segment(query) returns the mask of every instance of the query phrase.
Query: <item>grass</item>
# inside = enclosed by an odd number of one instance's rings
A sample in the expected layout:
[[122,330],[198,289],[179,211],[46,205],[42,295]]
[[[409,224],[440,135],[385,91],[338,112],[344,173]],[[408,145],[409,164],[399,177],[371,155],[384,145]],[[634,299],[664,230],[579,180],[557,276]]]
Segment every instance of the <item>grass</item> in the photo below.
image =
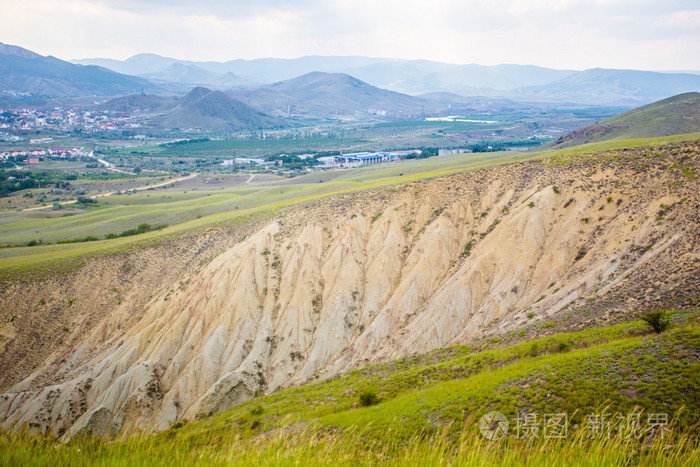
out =
[[[103,253],[135,243],[154,241],[161,237],[210,224],[271,216],[280,208],[339,194],[404,183],[421,179],[530,159],[549,158],[548,164],[570,163],[589,158],[604,157],[594,152],[629,147],[659,145],[681,141],[700,139],[700,134],[612,141],[561,150],[530,153],[503,152],[467,154],[406,161],[356,169],[313,173],[290,180],[289,184],[255,187],[251,186],[215,191],[180,192],[156,189],[135,194],[115,196],[101,199],[99,207],[84,210],[79,213],[23,212],[0,215],[0,235],[4,244],[14,247],[0,249],[0,271],[16,268],[42,267],[47,262],[65,261],[74,262],[86,255]],[[142,223],[165,224],[171,226],[158,232],[106,241],[97,241],[56,245],[45,245],[62,240],[83,238],[90,236],[103,237],[111,232],[120,232],[134,228]],[[44,245],[28,247],[15,246],[31,240],[42,240]]]
[[403,183],[469,169],[480,168],[513,161],[527,155],[510,153],[481,153],[417,160],[358,169],[312,174],[292,181],[296,184],[239,188],[207,192],[200,191],[187,193],[155,190],[129,195],[120,195],[101,199],[99,209],[90,209],[78,214],[51,218],[42,212],[8,213],[0,218],[0,231],[4,243],[25,243],[32,239],[41,240],[45,243],[66,239],[82,238],[88,235],[100,236],[133,228],[142,223],[167,224],[171,227],[155,232],[123,239],[31,247],[0,248],[0,270],[10,267],[26,267],[47,261],[68,260],[126,245],[131,242],[146,241],[165,235],[180,232],[205,225],[234,220],[238,218],[269,216],[281,208],[338,194]]
[[[696,465],[700,460],[698,433],[700,386],[697,376],[700,366],[696,351],[700,346],[700,309],[669,312],[673,327],[662,334],[654,334],[640,321],[572,333],[562,333],[510,345],[490,341],[471,346],[455,346],[361,369],[328,381],[312,383],[259,397],[215,416],[196,421],[180,421],[164,432],[111,441],[77,438],[66,444],[57,444],[51,437],[38,437],[25,431],[0,434],[0,465],[221,465],[225,464],[258,465],[317,464],[350,465],[492,465],[496,463],[511,465]],[[543,431],[544,414],[564,413],[568,415],[566,438],[544,438],[543,433],[532,439],[518,435],[517,415],[535,414]],[[511,422],[509,435],[492,442],[478,432],[478,419],[489,410],[500,410]],[[610,415],[610,436],[592,436],[591,415]],[[668,417],[663,434],[648,416],[665,413]]]
[[578,156],[589,155],[593,153],[608,151],[625,148],[634,148],[670,144],[688,141],[695,141],[700,140],[700,133],[692,133],[678,135],[658,137],[633,138],[627,139],[619,139],[600,142],[583,144],[569,148],[552,150],[542,150],[535,153],[537,158],[552,158],[555,162],[558,160],[565,161],[564,156]]

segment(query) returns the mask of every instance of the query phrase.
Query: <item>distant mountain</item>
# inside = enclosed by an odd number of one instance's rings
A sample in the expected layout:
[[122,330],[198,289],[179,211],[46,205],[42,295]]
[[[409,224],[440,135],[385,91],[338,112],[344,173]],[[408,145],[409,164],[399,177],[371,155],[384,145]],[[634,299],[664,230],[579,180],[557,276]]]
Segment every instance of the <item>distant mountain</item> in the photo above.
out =
[[286,80],[316,71],[349,74],[372,85],[403,93],[416,94],[437,91],[444,91],[472,95],[492,95],[496,91],[549,83],[576,72],[568,70],[557,70],[527,65],[501,65],[495,66],[459,65],[423,60],[411,60],[346,56],[308,56],[292,59],[265,58],[249,60],[233,60],[226,62],[197,62],[173,59],[150,54],[140,54],[121,62],[99,59],[78,60],[78,63],[105,66],[117,71],[152,78],[151,73],[161,72],[175,63],[196,67],[219,74],[232,73],[248,81],[268,84]]
[[653,103],[598,122],[592,125],[579,129],[567,134],[548,144],[549,148],[564,148],[588,143],[619,139],[665,136],[700,132],[700,93],[695,92],[682,94]]
[[20,47],[0,43],[0,92],[8,93],[29,94],[34,97],[72,97],[92,95],[109,96],[132,93],[144,89],[153,89],[153,85],[147,80],[131,76],[120,74],[102,67],[77,65],[49,56],[45,57]]
[[141,94],[135,94],[116,98],[95,106],[96,110],[101,110],[123,112],[127,113],[154,112],[171,107],[178,102],[178,98],[171,96],[167,97]]
[[98,58],[78,60],[72,60],[73,63],[85,65],[94,65],[104,67],[120,73],[138,76],[152,73],[156,73],[180,62],[179,60],[172,58],[164,57],[154,54],[148,54],[144,53],[135,55],[125,60],[119,60]]
[[73,63],[102,66],[118,72],[132,75],[158,82],[173,83],[183,85],[197,85],[213,87],[220,89],[239,88],[253,86],[259,83],[244,79],[229,71],[217,72],[199,66],[194,62],[182,61],[153,54],[139,54],[122,61],[107,59],[93,59],[77,60]]
[[[93,64],[175,85],[183,83],[217,88],[250,86],[254,83],[271,84],[313,72],[338,73],[348,74],[370,85],[415,96],[432,92],[445,92],[466,96],[500,97],[518,101],[616,106],[638,106],[681,93],[700,91],[700,75],[692,72],[682,73],[603,69],[599,68],[582,71],[560,70],[534,66],[505,64],[494,66],[448,64],[434,61],[360,57],[309,56],[292,59],[280,59],[266,58],[250,60],[233,60],[225,62],[200,62],[180,60],[149,54],[140,54],[123,61],[98,59],[80,60],[82,64]],[[224,76],[227,72],[232,74],[228,82]]]
[[410,61],[394,61],[378,63],[360,68],[344,70],[345,72],[374,85],[388,89],[411,94],[419,94],[439,91],[456,93],[462,95],[496,95],[501,91],[526,86],[538,85],[555,81],[575,73],[569,70],[557,70],[527,65],[509,65],[485,66],[473,64],[467,65],[456,65],[418,60]]
[[415,115],[438,110],[442,106],[433,102],[399,93],[378,88],[346,74],[336,73],[312,72],[293,79],[251,89],[229,91],[228,94],[265,112],[274,115],[285,115],[289,112],[296,115],[327,116],[352,115],[356,113],[373,113],[393,117]]
[[273,127],[279,122],[275,119],[255,110],[243,103],[219,91],[214,91],[201,87],[197,87],[170,107],[164,110],[162,114],[151,119],[151,123],[170,128],[200,128],[210,130],[247,130]]
[[652,72],[646,71],[603,69],[597,68],[580,72],[554,82],[545,85],[520,88],[513,91],[510,96],[515,99],[527,100],[541,102],[568,102],[597,105],[635,105],[644,104],[685,92],[700,91],[700,76],[693,74]]

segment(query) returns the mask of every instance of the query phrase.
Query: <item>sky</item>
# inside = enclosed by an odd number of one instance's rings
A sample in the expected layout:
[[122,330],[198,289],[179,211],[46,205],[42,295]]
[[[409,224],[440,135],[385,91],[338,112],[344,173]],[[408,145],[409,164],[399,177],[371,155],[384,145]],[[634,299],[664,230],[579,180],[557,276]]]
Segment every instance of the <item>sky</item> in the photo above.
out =
[[700,0],[690,0],[384,0],[151,0],[0,0],[0,41],[64,59],[99,58],[125,59],[139,53],[153,53],[178,59],[222,61],[268,57],[293,58],[308,55],[351,55],[430,60],[461,64],[475,63],[486,65],[506,63],[539,65],[553,68],[578,70],[596,67],[650,70],[700,70]]

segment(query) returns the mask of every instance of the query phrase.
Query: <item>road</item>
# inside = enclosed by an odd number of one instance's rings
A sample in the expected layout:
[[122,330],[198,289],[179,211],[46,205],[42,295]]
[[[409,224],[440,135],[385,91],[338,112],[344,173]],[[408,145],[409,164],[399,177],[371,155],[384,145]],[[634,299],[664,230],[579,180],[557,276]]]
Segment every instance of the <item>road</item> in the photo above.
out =
[[[129,190],[127,191],[141,191],[161,187],[188,180],[193,178],[197,176],[197,173],[193,173],[193,174],[183,177],[171,180],[157,184],[140,187]],[[88,197],[92,199],[96,199],[113,195],[118,192],[109,192],[90,196]],[[38,210],[47,209],[52,207],[52,205],[45,205],[47,206],[42,206],[23,209],[22,211],[33,211]],[[59,205],[67,205],[74,204],[77,202],[77,199],[72,200],[59,202]]]

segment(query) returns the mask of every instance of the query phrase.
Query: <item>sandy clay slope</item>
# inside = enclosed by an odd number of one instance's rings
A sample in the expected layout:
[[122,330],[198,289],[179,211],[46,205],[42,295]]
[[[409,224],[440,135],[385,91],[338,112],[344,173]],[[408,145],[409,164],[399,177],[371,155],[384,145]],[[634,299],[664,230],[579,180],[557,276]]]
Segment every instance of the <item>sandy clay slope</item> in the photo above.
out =
[[[578,329],[599,321],[621,321],[641,310],[659,306],[691,306],[698,300],[698,179],[698,142],[665,147],[618,151],[573,160],[535,161],[464,173],[327,199],[283,211],[261,228],[223,252],[177,287],[166,288],[136,312],[126,329],[96,325],[69,348],[57,350],[31,373],[0,396],[0,419],[4,427],[30,426],[70,437],[80,433],[111,435],[167,429],[174,421],[213,414],[262,393],[319,378],[325,378],[363,365],[486,336],[508,333],[536,323],[556,321],[558,328]],[[101,322],[111,322],[107,312]]]

